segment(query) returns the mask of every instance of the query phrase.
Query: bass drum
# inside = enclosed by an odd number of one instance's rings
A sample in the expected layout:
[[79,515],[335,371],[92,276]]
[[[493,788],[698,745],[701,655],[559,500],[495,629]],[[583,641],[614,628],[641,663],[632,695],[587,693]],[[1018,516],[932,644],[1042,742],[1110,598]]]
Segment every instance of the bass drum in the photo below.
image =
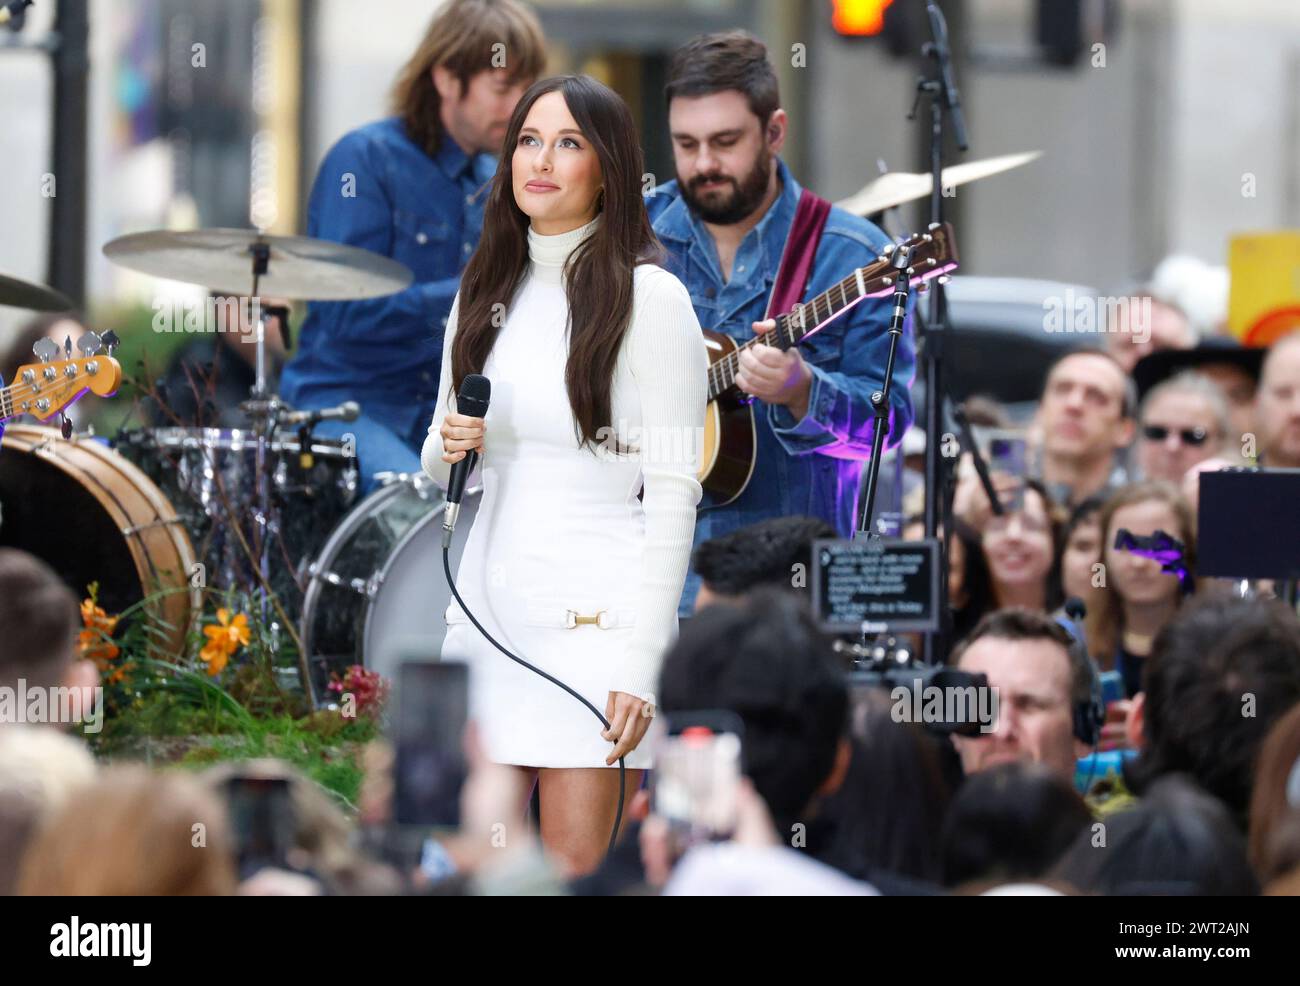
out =
[[[445,499],[441,490],[425,474],[380,476],[385,485],[368,496],[344,518],[308,569],[300,634],[310,673],[307,688],[315,705],[329,701],[331,674],[342,676],[348,666],[360,664],[394,681],[398,665],[405,656],[437,660],[446,631],[445,612],[452,599],[443,569],[441,539]],[[451,571],[457,572],[463,549],[477,512],[481,488],[466,490],[451,547]]]
[[136,466],[95,439],[80,435],[65,441],[57,428],[17,424],[4,431],[0,460],[0,545],[21,549],[42,559],[61,576],[79,601],[88,596],[87,585],[98,582],[98,605],[113,616],[158,590],[168,590],[158,601],[153,614],[167,625],[160,645],[171,660],[183,653],[191,618],[202,610],[201,589],[190,585],[195,562],[191,543],[170,502]]

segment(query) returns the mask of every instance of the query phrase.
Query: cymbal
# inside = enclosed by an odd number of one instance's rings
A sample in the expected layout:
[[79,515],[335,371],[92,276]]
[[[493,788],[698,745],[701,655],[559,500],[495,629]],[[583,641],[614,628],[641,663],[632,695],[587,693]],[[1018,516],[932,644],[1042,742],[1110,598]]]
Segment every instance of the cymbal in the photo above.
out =
[[[907,202],[927,197],[932,190],[932,176],[928,173],[889,172],[870,182],[855,194],[835,204],[839,207],[857,215],[867,216]],[[1017,168],[1029,163],[1041,156],[1041,150],[994,157],[947,167],[940,172],[943,187],[954,187]]]
[[411,284],[414,275],[404,264],[364,249],[308,237],[259,234],[257,230],[218,228],[188,231],[152,231],[122,236],[103,246],[103,254],[115,264],[157,277],[201,285],[221,293],[246,296],[253,287],[253,246],[264,243],[269,249],[269,262],[258,282],[258,295],[291,300],[338,300],[376,297],[402,290]]
[[74,308],[73,302],[61,293],[45,286],[8,275],[0,274],[0,305],[32,310],[53,312],[68,311]]

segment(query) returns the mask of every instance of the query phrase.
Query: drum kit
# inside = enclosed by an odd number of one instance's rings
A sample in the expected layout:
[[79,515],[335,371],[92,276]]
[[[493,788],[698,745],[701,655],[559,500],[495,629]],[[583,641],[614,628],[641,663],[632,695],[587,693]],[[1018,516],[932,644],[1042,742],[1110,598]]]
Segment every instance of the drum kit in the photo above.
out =
[[[4,434],[0,463],[0,544],[23,548],[45,559],[78,594],[97,581],[100,605],[113,614],[158,591],[166,651],[179,652],[202,605],[202,587],[245,591],[274,641],[287,632],[299,652],[294,673],[314,707],[328,700],[330,677],[357,663],[390,677],[413,647],[425,656],[438,654],[450,594],[441,573],[440,538],[444,496],[425,475],[379,474],[375,491],[360,501],[356,452],[351,443],[313,437],[310,430],[321,414],[291,410],[272,390],[267,379],[267,317],[257,300],[262,296],[301,301],[352,300],[386,295],[407,288],[413,276],[405,265],[362,249],[307,237],[265,235],[255,230],[215,229],[183,232],[159,231],[121,236],[102,249],[109,261],[141,273],[202,286],[246,301],[255,345],[255,380],[241,409],[247,428],[148,427],[121,431],[111,449],[102,439],[36,424],[15,424]],[[69,310],[70,300],[43,286],[0,274],[0,305],[50,311]],[[45,519],[51,506],[68,506],[75,522],[51,526]],[[361,408],[351,401],[325,416],[353,420]],[[457,563],[471,523],[461,523],[452,548]],[[51,342],[36,350],[43,365],[60,351]],[[470,490],[461,509],[473,517],[478,491]]]

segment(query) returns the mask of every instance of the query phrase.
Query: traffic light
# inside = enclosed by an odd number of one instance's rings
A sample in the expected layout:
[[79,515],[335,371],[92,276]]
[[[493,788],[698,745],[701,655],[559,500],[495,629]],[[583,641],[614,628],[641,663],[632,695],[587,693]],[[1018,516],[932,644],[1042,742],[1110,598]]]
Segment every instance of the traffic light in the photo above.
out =
[[872,37],[881,34],[885,25],[885,11],[894,4],[894,0],[833,0],[832,26],[838,34],[850,37]]
[[848,41],[881,38],[889,54],[896,57],[912,57],[918,54],[926,29],[924,0],[833,0],[832,25],[837,34]]

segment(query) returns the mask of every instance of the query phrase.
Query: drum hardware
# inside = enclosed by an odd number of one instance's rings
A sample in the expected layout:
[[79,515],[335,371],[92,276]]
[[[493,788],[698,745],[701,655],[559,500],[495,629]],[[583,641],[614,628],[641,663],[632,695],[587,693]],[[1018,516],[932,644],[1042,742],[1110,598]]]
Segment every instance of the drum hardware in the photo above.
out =
[[148,523],[122,528],[121,531],[124,537],[137,537],[142,532],[160,526],[172,524],[178,525],[184,527],[182,520],[178,517],[171,517],[154,520]]
[[[120,442],[118,450],[140,466],[176,502],[181,521],[193,532],[208,573],[208,585],[261,585],[255,559],[244,536],[246,523],[229,523],[253,497],[255,440],[252,430],[208,428],[196,429],[170,427],[133,431]],[[272,501],[278,508],[268,528],[275,559],[269,584],[279,603],[273,627],[284,621],[296,645],[296,624],[305,582],[304,567],[319,550],[332,527],[352,507],[357,487],[355,459],[341,442],[314,438],[308,446],[313,456],[312,472],[299,475],[294,472],[302,451],[297,438],[281,436],[271,442],[267,461],[272,470]]]
[[[255,343],[255,377],[248,400],[240,406],[254,433],[256,488],[252,502],[252,545],[237,522],[229,524],[253,564],[261,619],[267,622],[272,605],[297,644],[304,682],[310,680],[302,641],[271,587],[271,544],[281,530],[279,506],[271,496],[271,483],[288,479],[278,471],[283,462],[278,457],[272,470],[272,438],[287,408],[267,387],[265,343],[269,311],[260,304],[260,292],[287,300],[350,300],[382,296],[402,290],[413,281],[412,272],[401,263],[360,248],[307,237],[269,235],[261,230],[212,229],[180,232],[156,231],[122,236],[103,246],[103,254],[116,264],[147,274],[204,286],[212,291],[235,295],[251,284],[247,305]],[[299,445],[300,464],[305,471],[315,466],[315,447],[308,431]],[[233,510],[218,478],[217,485],[230,519],[247,513]],[[289,559],[288,569],[292,575],[295,564]]]
[[375,474],[374,478],[379,488],[395,484],[408,484],[414,492],[425,499],[433,499],[441,496],[441,491],[431,477],[424,473],[411,473],[386,471]]
[[368,579],[353,578],[348,579],[332,571],[321,571],[317,565],[312,565],[308,570],[310,578],[319,580],[336,587],[345,587],[362,596],[369,598],[374,598],[383,582],[383,577],[377,574]]

